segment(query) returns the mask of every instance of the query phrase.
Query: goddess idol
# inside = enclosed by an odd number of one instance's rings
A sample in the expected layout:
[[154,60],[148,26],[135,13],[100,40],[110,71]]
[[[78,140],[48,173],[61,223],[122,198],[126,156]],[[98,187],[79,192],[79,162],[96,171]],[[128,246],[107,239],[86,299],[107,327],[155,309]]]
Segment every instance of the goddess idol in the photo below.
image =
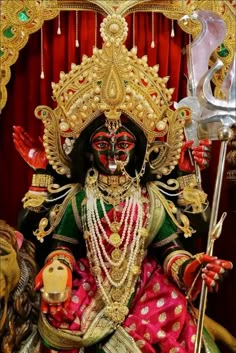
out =
[[[70,353],[89,352],[112,353],[116,352],[137,353],[194,353],[197,313],[192,304],[200,292],[202,280],[211,292],[217,290],[224,272],[233,268],[231,263],[203,253],[193,255],[184,249],[181,243],[181,237],[189,237],[193,232],[188,218],[165,192],[179,190],[179,182],[175,179],[167,180],[167,176],[174,171],[178,163],[183,145],[183,128],[191,113],[189,107],[181,107],[175,110],[171,109],[171,97],[173,90],[166,87],[166,78],[159,77],[156,67],[149,67],[145,58],[139,59],[135,49],[128,51],[124,45],[127,34],[127,24],[122,16],[115,14],[106,17],[101,26],[101,34],[104,42],[102,49],[95,48],[92,57],[84,57],[80,65],[72,64],[70,72],[61,74],[59,83],[53,83],[53,97],[57,104],[54,110],[46,106],[37,106],[35,113],[45,126],[43,141],[46,158],[37,160],[40,171],[33,176],[33,183],[24,200],[26,206],[39,210],[49,199],[56,201],[47,216],[42,218],[34,234],[41,243],[50,236],[51,244],[43,266],[35,280],[35,289],[41,292],[41,311],[38,328],[41,339],[40,352],[65,352]],[[201,211],[207,197],[197,186],[195,180],[187,178],[190,182],[184,185],[181,192],[182,202],[195,211]],[[70,183],[60,188],[46,170],[47,162],[57,174],[66,176]],[[204,352],[219,352],[208,333],[204,331]]]

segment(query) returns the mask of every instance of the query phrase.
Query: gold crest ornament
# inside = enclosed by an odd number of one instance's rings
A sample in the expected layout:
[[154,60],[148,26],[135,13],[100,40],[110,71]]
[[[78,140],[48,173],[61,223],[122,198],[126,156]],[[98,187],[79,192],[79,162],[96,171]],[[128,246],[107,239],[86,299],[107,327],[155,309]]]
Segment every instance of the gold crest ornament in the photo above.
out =
[[[28,0],[19,1],[15,0],[5,0],[1,2],[1,27],[0,40],[1,44],[0,59],[1,70],[0,91],[1,100],[0,103],[0,110],[3,109],[7,101],[7,90],[6,86],[10,79],[11,75],[11,67],[19,57],[20,51],[26,44],[30,35],[43,26],[44,22],[53,19],[62,11],[91,11],[91,10],[106,16],[113,13],[119,14],[124,17],[131,13],[142,12],[147,12],[162,13],[171,20],[176,20],[183,31],[190,34],[195,38],[200,33],[202,28],[201,24],[198,20],[186,19],[186,15],[189,16],[195,11],[211,11],[217,14],[225,21],[227,29],[227,35],[220,47],[215,48],[214,52],[210,61],[210,67],[219,56],[224,63],[224,66],[213,79],[216,86],[215,92],[216,96],[220,96],[221,92],[220,88],[228,67],[232,61],[235,49],[235,13],[236,5],[234,0],[211,1],[199,0],[160,0],[156,1],[144,0],[120,0],[111,0],[107,1],[101,0],[40,0],[36,1]],[[113,25],[111,30],[115,30]]]
[[[70,176],[70,158],[65,153],[62,146],[65,138],[78,138],[83,130],[95,119],[106,115],[106,125],[110,129],[116,129],[121,125],[120,116],[125,115],[142,129],[146,136],[148,143],[146,158],[154,154],[150,163],[153,173],[159,178],[170,173],[174,168],[178,161],[183,138],[183,127],[185,123],[185,117],[190,114],[189,108],[183,107],[174,111],[170,108],[173,89],[165,87],[169,77],[162,78],[158,76],[158,66],[148,67],[147,57],[138,58],[136,47],[129,51],[123,44],[127,36],[128,29],[126,21],[121,15],[113,14],[106,17],[101,25],[100,32],[104,41],[102,49],[94,48],[92,57],[84,56],[80,65],[71,64],[71,70],[67,73],[61,72],[59,83],[52,83],[53,93],[53,99],[57,102],[57,106],[54,110],[47,106],[38,106],[35,111],[36,117],[42,120],[45,126],[43,141],[45,149],[49,162],[58,173]],[[165,142],[156,142],[161,137]]]

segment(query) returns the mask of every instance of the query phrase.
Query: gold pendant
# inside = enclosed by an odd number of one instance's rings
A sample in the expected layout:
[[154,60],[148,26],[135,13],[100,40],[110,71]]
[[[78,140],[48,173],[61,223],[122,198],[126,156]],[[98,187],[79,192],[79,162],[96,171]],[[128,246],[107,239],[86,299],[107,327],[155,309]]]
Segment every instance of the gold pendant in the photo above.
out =
[[104,314],[116,324],[121,324],[124,320],[129,311],[127,307],[127,306],[124,305],[118,302],[116,302],[112,304],[105,307]]
[[83,236],[85,240],[89,239],[90,235],[90,232],[86,230],[87,231],[85,231]]
[[118,268],[113,268],[111,271],[111,276],[114,281],[120,281],[122,279],[124,272],[122,269]]
[[115,261],[119,261],[122,253],[120,249],[114,249],[111,254],[112,259]]
[[120,245],[121,241],[121,239],[119,233],[112,233],[109,238],[110,243],[115,247],[118,247]]
[[118,288],[113,288],[111,292],[111,296],[114,301],[117,302],[121,300],[124,293],[124,289]]
[[110,228],[113,233],[115,233],[119,232],[120,228],[120,224],[117,222],[113,222],[112,224],[111,222]]
[[140,267],[136,265],[133,265],[132,268],[132,273],[135,275],[139,275],[141,272]]
[[142,228],[139,229],[138,234],[142,236],[143,238],[147,238],[148,234],[148,233],[147,229],[142,227]]

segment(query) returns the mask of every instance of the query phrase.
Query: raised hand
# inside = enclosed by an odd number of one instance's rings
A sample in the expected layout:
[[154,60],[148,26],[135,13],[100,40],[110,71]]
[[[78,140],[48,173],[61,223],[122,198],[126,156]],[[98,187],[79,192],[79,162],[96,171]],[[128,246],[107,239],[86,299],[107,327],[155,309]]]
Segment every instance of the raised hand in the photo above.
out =
[[210,292],[217,292],[219,288],[219,284],[223,277],[225,273],[229,270],[233,268],[233,265],[230,261],[218,259],[218,258],[214,256],[210,256],[206,254],[202,253],[203,254],[197,254],[194,259],[188,260],[187,266],[185,264],[182,280],[186,288],[191,290],[190,296],[194,300],[201,290],[202,281],[205,281],[207,287]]
[[48,162],[41,138],[38,139],[38,141],[34,140],[21,126],[13,126],[13,140],[15,147],[21,156],[27,163],[29,166],[35,170],[38,169],[46,169]]
[[211,156],[211,140],[205,139],[207,140],[200,140],[198,146],[192,146],[194,141],[192,140],[185,141],[182,147],[178,164],[181,171],[190,172],[190,173],[194,172],[195,168],[195,167],[191,162],[190,156],[189,155],[189,151],[191,151],[193,159],[200,168],[202,170],[208,167],[209,165],[210,160]]

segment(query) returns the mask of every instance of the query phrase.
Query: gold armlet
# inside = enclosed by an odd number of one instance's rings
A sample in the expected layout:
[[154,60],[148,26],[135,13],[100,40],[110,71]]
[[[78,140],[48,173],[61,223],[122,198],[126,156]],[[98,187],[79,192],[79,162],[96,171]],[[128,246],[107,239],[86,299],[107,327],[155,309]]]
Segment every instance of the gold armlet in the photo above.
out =
[[187,174],[189,175],[185,175],[177,178],[177,180],[179,184],[179,187],[182,191],[186,186],[189,187],[191,185],[197,185],[197,181],[196,176],[195,174]]
[[32,181],[32,187],[46,188],[53,183],[53,177],[51,175],[45,174],[33,174]]
[[207,195],[202,189],[198,187],[196,176],[195,174],[190,174],[177,178],[177,179],[179,183],[179,186],[181,190],[181,193],[178,198],[178,205],[185,208],[185,212],[192,213],[200,213],[204,211],[207,207],[208,206]]

